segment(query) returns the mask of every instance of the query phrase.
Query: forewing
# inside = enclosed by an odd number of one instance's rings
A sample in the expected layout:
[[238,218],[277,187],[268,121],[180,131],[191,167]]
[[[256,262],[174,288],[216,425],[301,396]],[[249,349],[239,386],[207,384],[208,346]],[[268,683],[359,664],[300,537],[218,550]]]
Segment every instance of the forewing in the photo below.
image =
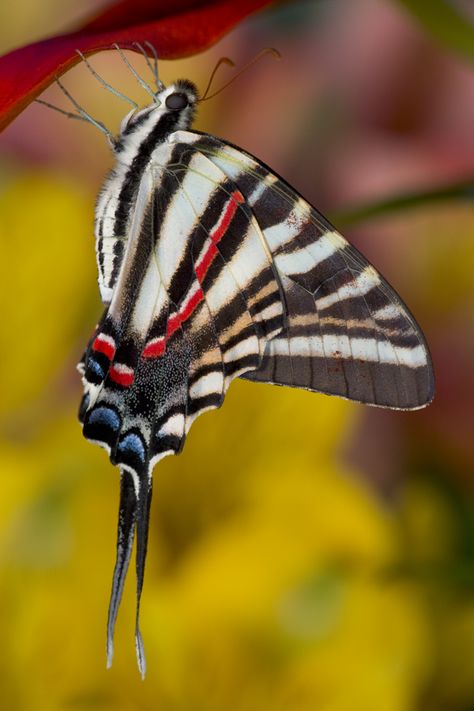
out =
[[430,358],[423,334],[405,305],[392,288],[358,251],[343,238],[330,223],[284,182],[251,156],[206,134],[177,132],[176,141],[187,142],[206,155],[235,183],[244,196],[258,223],[272,257],[277,278],[284,291],[287,319],[286,328],[267,344],[260,368],[243,375],[246,379],[304,388],[340,396],[365,403],[399,409],[416,409],[429,403],[433,396],[434,382]]

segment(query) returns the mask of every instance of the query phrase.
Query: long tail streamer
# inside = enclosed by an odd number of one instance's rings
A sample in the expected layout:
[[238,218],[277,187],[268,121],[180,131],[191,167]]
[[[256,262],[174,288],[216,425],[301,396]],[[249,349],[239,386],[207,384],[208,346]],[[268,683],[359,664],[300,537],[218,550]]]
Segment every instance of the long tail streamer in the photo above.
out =
[[138,491],[136,487],[136,480],[128,470],[121,469],[120,500],[117,539],[117,550],[108,615],[107,632],[107,668],[111,668],[114,651],[114,633],[118,611],[131,556],[135,534],[137,538],[136,557],[137,592],[136,627],[135,631],[137,660],[141,676],[145,677],[146,667],[146,662],[143,642],[139,626],[140,601],[143,584],[148,535],[149,519],[152,489],[151,478],[146,472],[138,483]]

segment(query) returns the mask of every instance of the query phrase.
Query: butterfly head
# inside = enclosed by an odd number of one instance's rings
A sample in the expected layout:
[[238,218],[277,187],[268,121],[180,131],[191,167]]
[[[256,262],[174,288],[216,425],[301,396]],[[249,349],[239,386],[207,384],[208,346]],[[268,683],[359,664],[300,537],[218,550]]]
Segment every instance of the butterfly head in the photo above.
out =
[[137,147],[147,141],[151,150],[171,133],[175,131],[188,129],[193,121],[199,96],[196,86],[188,80],[178,80],[172,84],[162,89],[156,94],[154,102],[140,109],[132,109],[122,121],[119,135],[114,145],[115,152],[119,154],[133,147]]

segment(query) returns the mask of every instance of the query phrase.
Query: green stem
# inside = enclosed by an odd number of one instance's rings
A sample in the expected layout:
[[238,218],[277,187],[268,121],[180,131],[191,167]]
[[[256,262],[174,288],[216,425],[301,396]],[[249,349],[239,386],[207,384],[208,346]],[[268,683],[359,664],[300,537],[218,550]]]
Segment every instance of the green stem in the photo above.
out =
[[383,201],[333,213],[330,218],[337,226],[345,227],[394,212],[425,205],[443,200],[461,200],[474,201],[474,178],[466,181],[432,190],[413,194],[404,194],[387,199]]

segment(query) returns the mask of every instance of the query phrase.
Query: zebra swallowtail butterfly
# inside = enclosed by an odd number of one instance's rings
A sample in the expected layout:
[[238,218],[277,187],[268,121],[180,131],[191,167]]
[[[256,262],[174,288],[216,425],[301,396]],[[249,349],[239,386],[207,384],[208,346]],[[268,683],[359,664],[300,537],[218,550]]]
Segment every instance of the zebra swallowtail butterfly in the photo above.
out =
[[[89,120],[108,134],[116,162],[99,195],[96,210],[95,231],[100,293],[106,309],[78,367],[85,387],[80,413],[85,438],[104,447],[121,474],[117,553],[108,618],[107,665],[112,661],[114,627],[135,535],[136,539],[137,604],[136,645],[139,669],[145,673],[145,659],[139,625],[139,610],[145,565],[153,466],[164,456],[180,452],[192,423],[202,412],[219,407],[233,378],[307,389],[377,406],[403,410],[419,409],[432,401],[434,384],[429,352],[418,325],[396,293],[363,256],[342,237],[328,221],[268,167],[243,150],[209,134],[190,130],[200,97],[195,85],[184,79],[166,87],[159,81],[155,64],[156,93],[137,75],[118,47],[123,59],[154,100],[148,106],[133,109],[123,120],[117,140],[102,125],[91,118],[59,84],[80,113],[71,115]],[[89,69],[114,93],[126,98],[101,80],[83,56]]]

